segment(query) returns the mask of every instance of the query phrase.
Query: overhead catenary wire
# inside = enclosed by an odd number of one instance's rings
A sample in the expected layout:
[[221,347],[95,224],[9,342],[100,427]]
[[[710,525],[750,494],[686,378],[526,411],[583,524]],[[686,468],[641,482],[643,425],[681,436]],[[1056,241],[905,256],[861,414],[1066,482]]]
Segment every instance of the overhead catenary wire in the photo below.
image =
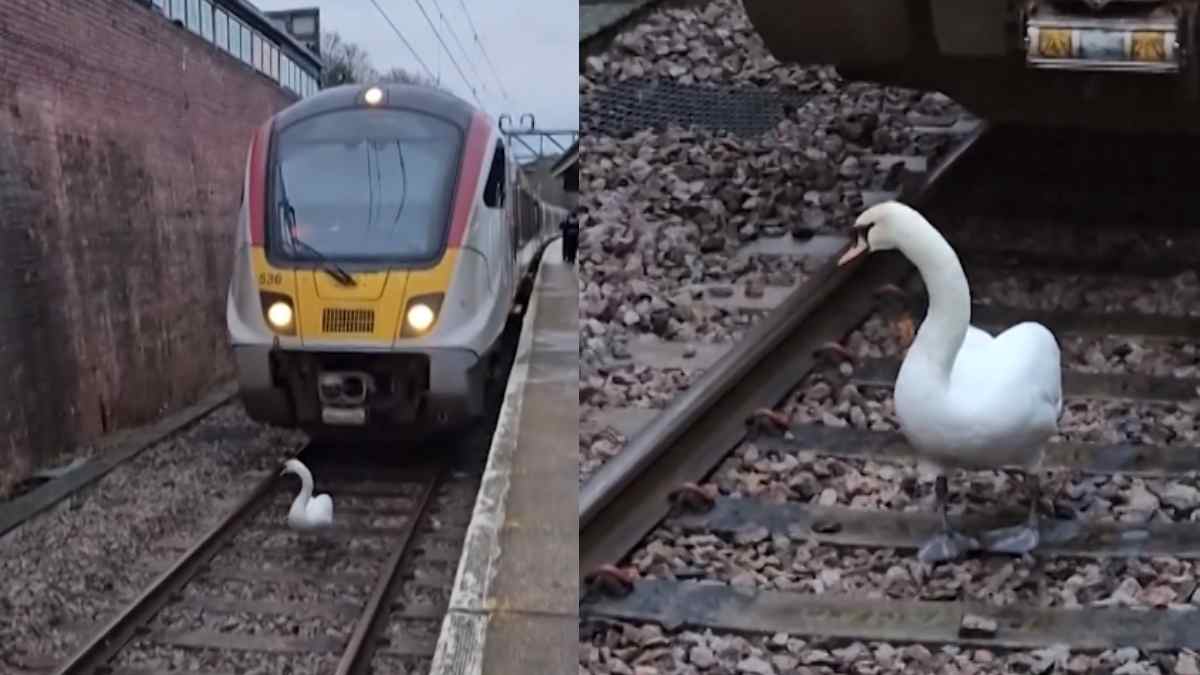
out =
[[507,101],[511,99],[490,57],[485,48],[472,19],[469,11],[463,0],[458,0],[461,7],[466,17],[474,39],[498,84],[502,94]]
[[420,0],[413,0],[424,17],[455,69],[463,80],[477,104],[483,105],[474,87],[449,49],[441,35]]
[[443,24],[458,47],[460,53],[468,65],[475,80],[479,82],[485,93],[489,93],[486,81],[480,76],[479,72],[466,49],[459,38],[440,6],[439,0],[432,0],[433,5],[439,16]]
[[432,71],[407,39],[376,0],[370,0],[384,19],[422,67],[429,78],[433,81],[437,79]]

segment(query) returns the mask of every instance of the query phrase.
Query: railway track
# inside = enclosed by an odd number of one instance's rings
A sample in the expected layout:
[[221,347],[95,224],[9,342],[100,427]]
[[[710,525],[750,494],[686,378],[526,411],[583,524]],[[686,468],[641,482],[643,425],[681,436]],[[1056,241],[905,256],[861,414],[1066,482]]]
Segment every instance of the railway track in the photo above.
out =
[[295,533],[283,522],[298,482],[285,476],[270,475],[139,595],[137,599],[96,633],[57,673],[141,673],[170,671],[243,672],[261,662],[271,671],[356,673],[379,672],[423,672],[432,656],[477,483],[477,476],[453,471],[444,458],[407,466],[348,466],[312,459],[324,449],[308,448],[302,453],[317,479],[316,491],[335,495],[335,529],[326,533]]
[[[404,675],[429,672],[454,582],[523,323],[516,315],[506,325],[497,377],[486,392],[486,416],[470,428],[425,436],[418,447],[350,447],[319,442],[281,447],[282,455],[300,457],[315,475],[315,493],[329,493],[334,499],[335,523],[331,531],[299,534],[286,526],[286,513],[299,488],[299,478],[278,475],[282,464],[265,474],[246,475],[245,494],[234,503],[200,500],[192,509],[219,509],[220,519],[201,532],[166,534],[135,558],[114,563],[103,539],[90,538],[86,549],[71,553],[83,563],[59,584],[39,582],[54,594],[100,607],[88,616],[66,610],[52,615],[43,631],[65,633],[68,653],[24,658],[18,667],[29,673],[99,673],[133,675],[148,673],[395,673]],[[123,585],[90,568],[115,565],[132,581]],[[218,427],[219,440],[236,444],[244,439]],[[57,490],[59,500],[77,487],[73,485]]]
[[[890,390],[905,347],[895,320],[923,312],[923,291],[911,265],[894,254],[873,254],[861,265],[819,270],[599,470],[580,492],[580,570],[589,589],[579,610],[597,643],[618,652],[602,626],[655,624],[685,641],[649,640],[666,655],[640,662],[711,667],[714,648],[692,661],[698,632],[749,636],[782,660],[746,659],[737,672],[773,673],[835,664],[831,652],[869,643],[941,645],[950,650],[1033,650],[1169,652],[1160,671],[1131,669],[1128,653],[1110,669],[1119,672],[1162,672],[1183,663],[1175,650],[1200,648],[1195,560],[1200,559],[1200,497],[1199,354],[1200,315],[1195,308],[1196,235],[1184,213],[1187,183],[1175,175],[1194,143],[1174,142],[1160,155],[1133,151],[1139,139],[1110,139],[1110,146],[1073,134],[982,129],[902,198],[925,212],[958,249],[972,286],[974,324],[994,330],[1025,320],[1042,321],[1054,330],[1063,348],[1065,411],[1043,469],[1063,487],[1042,524],[1042,544],[1032,557],[977,556],[933,568],[916,563],[915,548],[939,526],[928,505],[930,490],[907,465],[912,456],[891,415]],[[954,508],[970,528],[1020,522],[1022,504],[1011,497],[1015,485],[1001,472],[971,472],[951,478]],[[1057,160],[1038,164],[1018,155],[1034,146]],[[806,661],[814,647],[824,656]]]

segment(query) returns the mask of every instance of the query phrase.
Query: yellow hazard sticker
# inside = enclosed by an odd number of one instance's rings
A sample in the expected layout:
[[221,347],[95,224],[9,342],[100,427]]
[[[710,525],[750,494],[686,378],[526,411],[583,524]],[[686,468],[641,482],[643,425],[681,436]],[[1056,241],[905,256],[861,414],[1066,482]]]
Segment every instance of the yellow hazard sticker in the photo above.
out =
[[1071,45],[1072,29],[1059,29],[1043,28],[1038,31],[1038,50],[1041,57],[1046,58],[1069,58],[1071,54]]
[[1131,36],[1131,58],[1136,61],[1151,62],[1160,62],[1168,60],[1164,33],[1157,31],[1134,31]]

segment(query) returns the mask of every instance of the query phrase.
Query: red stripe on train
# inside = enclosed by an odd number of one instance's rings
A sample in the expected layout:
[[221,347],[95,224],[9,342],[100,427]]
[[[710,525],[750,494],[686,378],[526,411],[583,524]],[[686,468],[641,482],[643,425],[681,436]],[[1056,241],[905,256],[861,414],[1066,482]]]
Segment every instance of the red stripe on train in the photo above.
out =
[[252,142],[249,167],[250,175],[248,201],[249,199],[249,230],[251,245],[262,246],[265,240],[265,219],[266,183],[268,148],[272,120],[268,119],[256,130]]
[[482,161],[487,151],[490,134],[490,125],[487,115],[481,112],[475,112],[467,136],[459,178],[454,199],[450,232],[448,246],[453,247],[461,246],[466,234],[477,188],[482,170]]

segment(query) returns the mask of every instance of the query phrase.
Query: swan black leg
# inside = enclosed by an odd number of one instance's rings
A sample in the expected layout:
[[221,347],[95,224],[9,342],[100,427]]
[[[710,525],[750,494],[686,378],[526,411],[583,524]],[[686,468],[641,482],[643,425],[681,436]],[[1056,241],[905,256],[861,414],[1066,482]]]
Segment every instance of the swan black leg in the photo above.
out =
[[1030,499],[1030,510],[1025,524],[985,532],[983,548],[990,552],[1020,555],[1032,552],[1040,541],[1038,512],[1041,495],[1040,482],[1037,477],[1022,473],[1022,482]]
[[939,510],[941,519],[942,531],[924,544],[918,551],[918,559],[927,563],[943,562],[960,558],[969,551],[979,548],[978,541],[955,530],[950,525],[947,512],[948,486],[946,475],[939,475],[936,480],[935,485],[936,506]]

